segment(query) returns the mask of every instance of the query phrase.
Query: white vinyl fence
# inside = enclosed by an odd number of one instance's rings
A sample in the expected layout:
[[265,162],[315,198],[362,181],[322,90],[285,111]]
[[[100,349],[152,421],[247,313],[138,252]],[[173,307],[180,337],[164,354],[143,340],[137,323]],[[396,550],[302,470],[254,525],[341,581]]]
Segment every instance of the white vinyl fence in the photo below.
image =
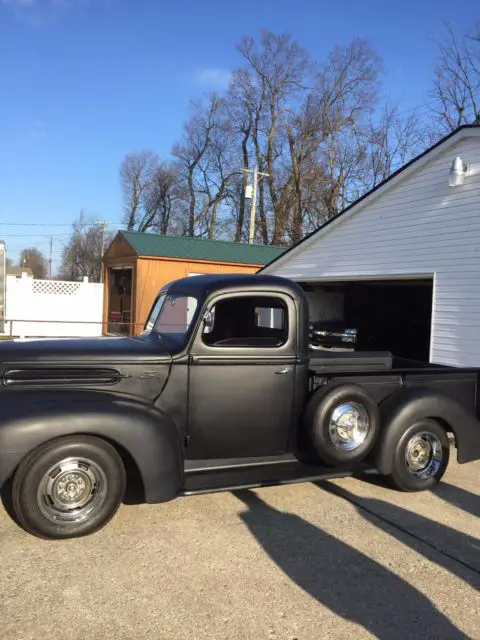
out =
[[74,282],[34,279],[23,274],[21,278],[14,276],[6,276],[6,320],[4,330],[5,335],[20,337],[85,337],[102,335],[103,295],[103,284],[85,282]]

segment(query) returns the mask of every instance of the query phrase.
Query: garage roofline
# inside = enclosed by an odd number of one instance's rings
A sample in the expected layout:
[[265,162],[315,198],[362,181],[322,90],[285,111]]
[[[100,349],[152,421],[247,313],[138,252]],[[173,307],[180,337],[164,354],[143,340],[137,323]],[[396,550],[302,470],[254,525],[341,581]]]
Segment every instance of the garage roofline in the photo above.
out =
[[366,206],[389,189],[394,187],[416,170],[442,153],[449,147],[466,138],[480,135],[480,124],[467,124],[459,127],[404,165],[379,184],[358,199],[324,224],[307,235],[297,243],[263,267],[258,273],[262,272],[269,273],[272,267],[276,268],[288,261],[292,256],[306,249],[314,240],[330,231]]

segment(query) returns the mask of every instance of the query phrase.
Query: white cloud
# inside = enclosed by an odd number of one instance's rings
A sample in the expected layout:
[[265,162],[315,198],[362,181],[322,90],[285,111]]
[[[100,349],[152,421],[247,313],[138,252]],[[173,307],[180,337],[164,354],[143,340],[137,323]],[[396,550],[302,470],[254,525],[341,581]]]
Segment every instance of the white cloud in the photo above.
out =
[[212,88],[217,88],[222,89],[227,88],[231,78],[231,73],[229,70],[220,68],[205,68],[198,73],[197,78],[197,82],[198,84]]
[[110,8],[115,0],[0,0],[0,9],[2,6],[14,15],[14,17],[29,26],[35,28],[41,28],[50,25],[66,12],[78,8],[86,8],[91,4],[97,3],[106,7]]

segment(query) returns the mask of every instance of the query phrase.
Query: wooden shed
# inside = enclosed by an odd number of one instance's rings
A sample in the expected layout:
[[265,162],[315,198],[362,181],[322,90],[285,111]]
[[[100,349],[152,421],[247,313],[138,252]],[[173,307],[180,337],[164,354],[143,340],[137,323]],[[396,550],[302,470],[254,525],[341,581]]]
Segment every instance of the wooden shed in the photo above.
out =
[[182,277],[211,273],[254,273],[280,255],[285,249],[278,247],[185,237],[175,237],[143,233],[119,231],[103,257],[104,281],[104,329],[106,333],[137,334],[141,332],[152,304],[161,287],[167,283]]

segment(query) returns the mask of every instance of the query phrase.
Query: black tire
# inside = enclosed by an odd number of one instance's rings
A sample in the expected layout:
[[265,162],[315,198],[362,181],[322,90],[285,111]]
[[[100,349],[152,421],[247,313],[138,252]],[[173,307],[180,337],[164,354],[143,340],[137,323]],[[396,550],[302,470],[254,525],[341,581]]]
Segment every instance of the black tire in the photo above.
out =
[[[307,405],[303,421],[303,429],[306,436],[307,447],[313,448],[318,459],[331,466],[351,465],[360,461],[368,455],[375,443],[380,427],[380,414],[378,404],[364,388],[353,384],[346,384],[331,388],[327,387],[318,390],[312,397]],[[342,442],[330,428],[332,417],[336,409],[347,403],[353,404],[356,410],[360,409],[363,418],[367,420],[367,427],[364,439],[348,449],[346,441]],[[336,443],[332,438],[336,437]]]
[[[450,446],[447,434],[442,426],[432,419],[424,419],[411,425],[400,437],[395,448],[393,470],[387,477],[389,481],[396,489],[406,492],[416,492],[431,489],[439,483],[445,472],[448,465],[450,453]],[[424,441],[429,445],[432,454],[435,447],[436,452],[427,463],[424,473],[409,466],[408,460],[414,460],[415,443],[420,442],[420,448],[424,447]],[[417,465],[421,463],[421,459],[417,458],[418,462],[413,464]],[[422,437],[418,434],[428,434],[428,437]],[[432,442],[436,443],[433,447]]]
[[[19,523],[26,531],[39,537],[50,539],[63,539],[83,536],[93,533],[107,524],[114,515],[122,502],[126,485],[126,474],[122,460],[116,450],[107,442],[99,438],[90,436],[67,436],[50,441],[34,450],[24,458],[14,474],[12,486],[12,506]],[[75,511],[71,505],[77,506]],[[72,502],[77,497],[77,503]]]

